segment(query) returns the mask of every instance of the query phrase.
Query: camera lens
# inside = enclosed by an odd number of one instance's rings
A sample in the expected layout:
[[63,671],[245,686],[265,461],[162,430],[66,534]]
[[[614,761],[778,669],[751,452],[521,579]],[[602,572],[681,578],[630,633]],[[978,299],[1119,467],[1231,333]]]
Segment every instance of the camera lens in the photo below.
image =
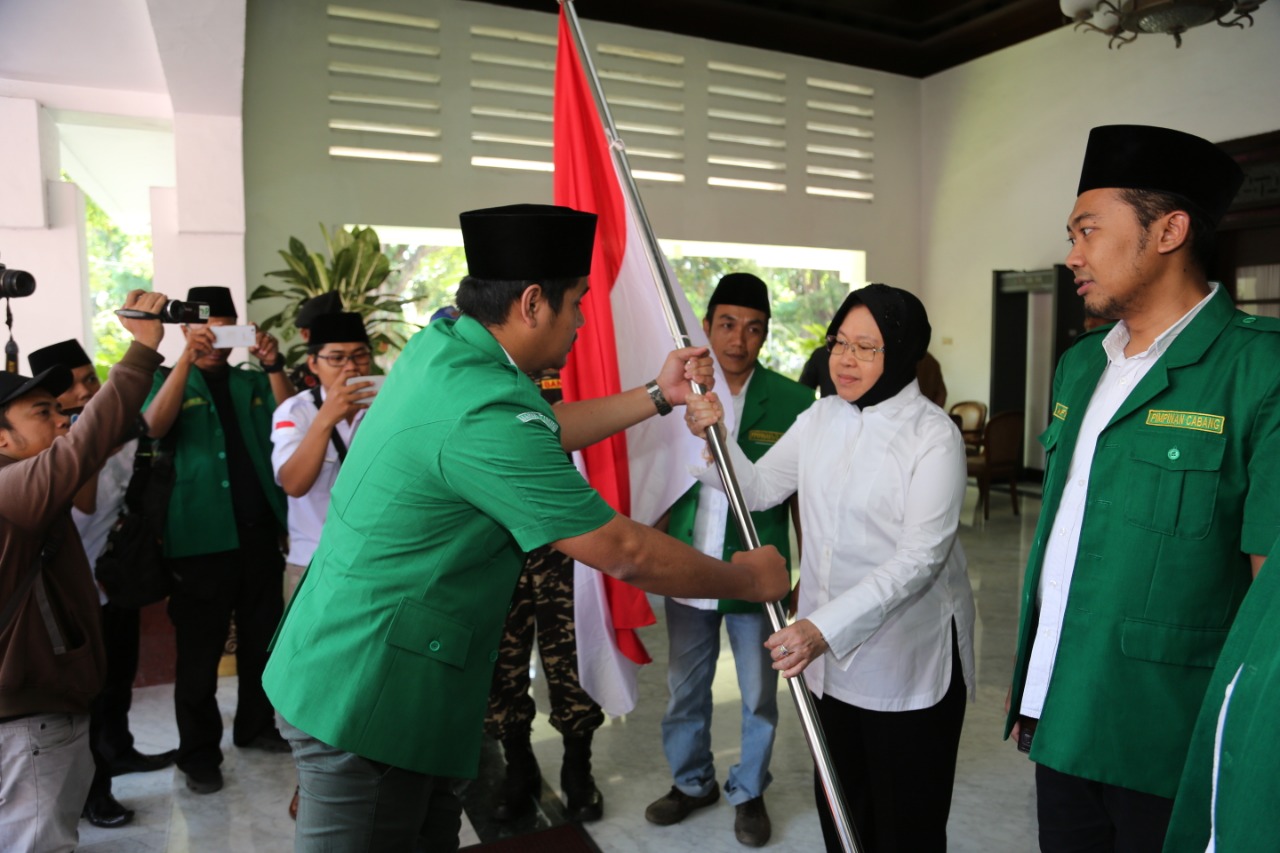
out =
[[36,282],[33,276],[29,273],[21,270],[0,268],[0,297],[19,298],[31,295],[35,290]]

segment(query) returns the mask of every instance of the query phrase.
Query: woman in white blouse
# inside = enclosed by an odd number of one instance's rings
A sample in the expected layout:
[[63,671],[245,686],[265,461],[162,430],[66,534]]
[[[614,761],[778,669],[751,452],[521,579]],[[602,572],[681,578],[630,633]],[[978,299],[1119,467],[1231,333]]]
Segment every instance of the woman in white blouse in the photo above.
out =
[[[754,465],[731,442],[727,444],[745,497],[752,511],[776,506],[798,491],[803,539],[797,620],[766,641],[776,668],[788,679],[803,673],[815,699],[829,749],[864,850],[877,853],[945,851],[947,821],[966,695],[974,692],[973,638],[974,605],[957,528],[966,485],[965,453],[959,431],[944,411],[922,396],[915,380],[916,366],[929,344],[930,328],[924,306],[908,292],[877,283],[849,294],[827,331],[831,375],[839,395],[821,399],[800,416],[773,448]],[[688,403],[690,429],[699,435],[723,414],[714,394]],[[815,776],[816,797],[828,850],[841,850],[820,786]],[[707,484],[720,484],[714,468],[699,477]]]

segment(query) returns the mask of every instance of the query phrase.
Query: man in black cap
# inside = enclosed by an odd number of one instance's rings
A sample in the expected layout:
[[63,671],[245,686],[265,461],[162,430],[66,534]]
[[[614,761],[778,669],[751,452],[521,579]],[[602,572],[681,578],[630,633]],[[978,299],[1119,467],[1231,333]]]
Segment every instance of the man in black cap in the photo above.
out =
[[[294,323],[303,341],[309,343],[313,324],[321,316],[343,312],[342,298],[336,289],[303,301],[299,307]],[[309,360],[304,360],[289,372],[288,377],[290,382],[297,391],[301,392],[322,384],[309,365]]]
[[584,320],[580,305],[588,286],[596,217],[563,206],[517,205],[462,214],[461,222],[469,272],[457,290],[461,318],[432,322],[409,342],[368,415],[338,477],[321,540],[276,636],[263,683],[286,723],[302,788],[296,840],[298,850],[408,850],[451,779],[477,773],[485,709],[505,615],[525,553],[547,544],[642,588],[666,594],[776,600],[788,591],[781,559],[773,547],[736,555],[733,567],[617,514],[589,487],[564,454],[683,403],[689,379],[710,380],[710,363],[703,349],[680,349],[669,355],[655,381],[611,397],[549,407],[528,375],[562,366]]
[[[89,705],[101,689],[107,664],[101,636],[101,608],[84,549],[70,515],[72,499],[115,449],[134,432],[151,376],[162,360],[155,350],[164,335],[159,320],[121,319],[134,340],[104,386],[86,406],[74,431],[68,432],[69,418],[58,411],[57,397],[72,387],[71,371],[57,363],[31,378],[0,372],[0,769],[0,850],[71,850],[78,841],[77,826],[94,772],[89,746]],[[123,307],[153,313],[165,306],[165,295],[134,290]]]
[[162,438],[175,429],[175,481],[166,522],[164,551],[176,583],[167,608],[175,628],[176,660],[174,698],[179,737],[177,764],[186,775],[189,790],[209,794],[222,788],[222,720],[216,698],[217,674],[233,613],[235,617],[238,695],[232,740],[237,746],[282,752],[288,748],[275,727],[273,711],[260,686],[269,640],[280,618],[283,561],[278,542],[286,524],[285,497],[275,482],[271,464],[270,413],[292,393],[274,337],[258,331],[250,352],[260,360],[262,371],[228,366],[229,348],[219,348],[212,328],[235,325],[238,315],[227,287],[199,287],[190,289],[187,300],[210,305],[208,324],[182,326],[187,346],[170,371],[157,373],[145,415],[152,438]]
[[[124,808],[112,795],[111,776],[134,772],[150,772],[172,765],[176,751],[150,755],[137,752],[128,719],[139,656],[140,620],[138,608],[117,605],[100,590],[102,629],[107,666],[104,686],[91,707],[89,739],[95,770],[83,816],[97,827],[118,827],[129,823],[134,811]],[[71,514],[92,568],[107,546],[108,533],[118,518],[133,471],[138,439],[132,438],[116,450],[78,493]],[[101,388],[94,365],[78,341],[71,339],[33,351],[27,358],[34,375],[59,365],[71,371],[72,385],[57,398],[61,411],[75,419]]]
[[1052,418],[1041,439],[1047,451],[1044,503],[1024,585],[1019,641],[1006,729],[1035,760],[1040,838],[1043,850],[1160,850],[1193,726],[1213,666],[1239,604],[1280,529],[1280,321],[1243,314],[1206,274],[1215,228],[1242,182],[1242,171],[1227,154],[1203,139],[1168,129],[1139,126],[1096,127],[1090,135],[1076,203],[1067,221],[1070,267],[1087,312],[1119,321],[1086,334],[1064,356],[1054,377]]
[[[654,825],[671,825],[719,799],[710,735],[712,695],[722,622],[732,648],[741,700],[741,757],[725,774],[724,792],[735,811],[735,838],[745,846],[762,847],[771,837],[771,822],[762,797],[772,778],[769,768],[778,719],[777,676],[765,643],[773,629],[760,605],[732,599],[666,598],[665,609],[670,654],[668,684],[671,695],[662,723],[663,748],[675,782],[668,793],[648,806],[644,817]],[[735,414],[731,436],[751,461],[761,458],[815,399],[811,390],[759,364],[759,353],[767,337],[771,311],[767,284],[751,273],[731,273],[721,278],[710,299],[702,326],[726,381]],[[694,485],[671,508],[668,528],[671,535],[710,556],[728,559],[743,546],[723,492]],[[751,513],[761,542],[773,546],[789,561],[789,515],[795,508],[794,499],[767,511]]]

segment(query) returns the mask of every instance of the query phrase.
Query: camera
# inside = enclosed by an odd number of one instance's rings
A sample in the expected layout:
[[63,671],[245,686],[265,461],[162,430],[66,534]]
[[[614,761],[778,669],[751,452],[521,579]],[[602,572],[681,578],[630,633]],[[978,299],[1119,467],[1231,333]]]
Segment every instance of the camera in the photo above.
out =
[[170,300],[159,313],[159,318],[162,323],[176,324],[183,323],[195,323],[199,324],[206,323],[210,315],[210,308],[207,303],[195,302],[187,302],[179,300]]
[[34,292],[36,285],[35,279],[30,273],[20,270],[6,268],[4,264],[0,262],[0,298],[17,298],[29,296]]
[[176,300],[169,300],[160,311],[154,314],[136,309],[123,308],[116,310],[116,314],[121,317],[135,319],[158,320],[163,323],[174,324],[200,324],[207,323],[209,316],[210,308],[207,303]]

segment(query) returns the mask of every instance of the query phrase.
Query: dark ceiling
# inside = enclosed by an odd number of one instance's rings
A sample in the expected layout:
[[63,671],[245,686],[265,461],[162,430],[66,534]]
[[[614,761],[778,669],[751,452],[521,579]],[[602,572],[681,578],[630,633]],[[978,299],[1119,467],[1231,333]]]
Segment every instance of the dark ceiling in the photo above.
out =
[[[1050,31],[1067,23],[1054,0],[577,0],[574,4],[581,19],[603,21],[799,55],[922,78]],[[483,0],[492,4],[556,13],[556,0]]]

